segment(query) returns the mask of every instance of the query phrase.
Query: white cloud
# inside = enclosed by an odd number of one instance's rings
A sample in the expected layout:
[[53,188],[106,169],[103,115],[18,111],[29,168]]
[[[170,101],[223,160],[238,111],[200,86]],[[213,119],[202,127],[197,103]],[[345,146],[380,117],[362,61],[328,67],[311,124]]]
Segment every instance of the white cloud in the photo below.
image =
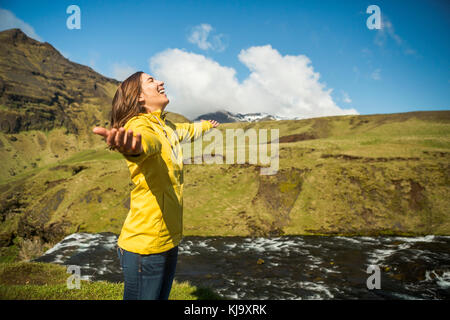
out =
[[211,25],[207,24],[202,24],[192,28],[190,35],[188,37],[188,41],[192,43],[197,45],[200,49],[205,50],[223,51],[226,47],[225,40],[225,35],[221,34],[214,35],[210,38],[210,34],[213,29]]
[[39,36],[37,35],[33,27],[32,27],[28,24],[14,15],[14,13],[8,10],[0,8],[0,31],[6,30],[8,29],[19,28],[28,36],[34,39],[42,42],[44,40]]
[[132,67],[125,63],[113,63],[112,68],[112,77],[120,81],[123,81],[138,70],[136,68]]
[[351,103],[352,101],[349,96],[348,93],[347,93],[343,91],[342,92],[342,101],[346,103]]
[[408,55],[418,56],[418,54],[416,50],[408,48],[407,47],[404,51],[405,54]]
[[384,47],[388,38],[392,39],[403,51],[404,54],[417,56],[417,52],[409,47],[405,40],[403,39],[396,33],[393,25],[389,18],[385,15],[383,15],[381,23],[381,29],[377,30],[377,32],[374,41],[375,44],[381,47]]
[[217,62],[202,55],[191,53],[178,49],[168,49],[150,58],[150,68],[157,78],[164,81],[168,96],[171,101],[169,106],[170,110],[184,114],[190,118],[194,118],[204,113],[217,111],[221,109],[241,113],[262,112],[285,117],[297,117],[306,118],[322,116],[353,114],[359,114],[355,109],[340,109],[331,98],[332,89],[327,89],[319,80],[320,75],[314,71],[310,61],[305,55],[291,56],[283,56],[269,45],[264,46],[252,47],[240,52],[239,59],[250,71],[250,75],[240,84],[236,77],[236,72],[233,68],[222,66]]
[[381,80],[381,76],[380,74],[381,70],[379,68],[377,69],[376,69],[372,72],[371,77],[374,80]]

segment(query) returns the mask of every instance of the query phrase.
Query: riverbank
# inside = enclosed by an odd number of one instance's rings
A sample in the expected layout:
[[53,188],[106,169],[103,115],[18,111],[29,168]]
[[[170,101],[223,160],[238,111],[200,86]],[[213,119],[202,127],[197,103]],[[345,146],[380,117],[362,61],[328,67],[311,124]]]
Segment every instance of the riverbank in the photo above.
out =
[[[180,283],[188,281],[193,286],[208,288],[225,299],[301,300],[366,299],[372,300],[387,299],[424,299],[429,300],[450,298],[450,237],[429,235],[424,237],[347,237],[325,236],[289,236],[266,238],[226,237],[185,237],[180,244],[175,280]],[[93,281],[103,281],[116,282],[123,279],[115,248],[117,236],[110,233],[91,234],[87,233],[71,234],[35,261],[67,265],[75,265],[79,267],[81,277]],[[380,290],[372,290],[368,288],[367,281],[371,274],[367,271],[369,266],[374,266],[379,270]]]
[[[16,263],[0,263],[0,299],[5,300],[122,300],[123,294],[123,283],[117,283],[105,281],[89,281],[81,280],[79,289],[69,289],[67,285],[67,280],[71,275],[67,273],[67,267],[50,263],[22,262]],[[186,282],[180,282],[174,281],[169,300],[213,300],[219,298],[212,291],[194,286]]]

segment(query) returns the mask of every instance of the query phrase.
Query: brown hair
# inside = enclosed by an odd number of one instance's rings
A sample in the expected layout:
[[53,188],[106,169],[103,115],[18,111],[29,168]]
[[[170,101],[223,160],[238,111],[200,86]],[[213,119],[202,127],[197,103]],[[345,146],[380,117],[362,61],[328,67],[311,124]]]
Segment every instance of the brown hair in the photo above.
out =
[[144,112],[143,108],[139,102],[139,97],[141,93],[141,77],[142,71],[138,71],[130,76],[120,84],[116,92],[112,102],[111,127],[117,129],[124,126],[128,120],[142,112]]

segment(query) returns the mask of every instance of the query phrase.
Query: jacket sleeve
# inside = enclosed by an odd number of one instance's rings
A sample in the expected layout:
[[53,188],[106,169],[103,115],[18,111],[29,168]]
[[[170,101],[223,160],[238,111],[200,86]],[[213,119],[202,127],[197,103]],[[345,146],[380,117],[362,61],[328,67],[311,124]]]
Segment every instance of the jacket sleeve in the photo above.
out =
[[133,162],[139,165],[148,157],[157,153],[161,152],[161,143],[158,134],[146,123],[139,120],[130,121],[123,127],[127,130],[133,130],[133,136],[136,137],[139,132],[141,135],[141,140],[143,151],[139,156],[135,156],[123,155],[128,161]]
[[175,123],[176,128],[176,132],[178,136],[179,140],[179,142],[183,142],[192,141],[199,138],[204,133],[208,131],[213,128],[213,125],[208,121],[201,121],[203,122],[187,123]]

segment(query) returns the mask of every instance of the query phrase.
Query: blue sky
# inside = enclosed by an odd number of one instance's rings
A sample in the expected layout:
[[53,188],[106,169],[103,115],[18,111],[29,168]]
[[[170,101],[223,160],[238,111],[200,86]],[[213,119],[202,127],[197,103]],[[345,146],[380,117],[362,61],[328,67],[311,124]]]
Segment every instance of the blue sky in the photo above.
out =
[[[264,112],[286,116],[308,117],[321,115],[394,113],[421,110],[450,110],[450,34],[450,5],[448,1],[262,1],[65,1],[15,1],[0,1],[1,15],[13,14],[12,22],[0,22],[0,28],[28,26],[38,40],[49,42],[72,61],[90,66],[101,74],[121,80],[135,71],[141,70],[156,76],[164,81],[174,110],[195,115],[214,108],[224,108],[237,112]],[[366,25],[368,5],[379,5],[383,25],[380,30],[369,30]],[[79,5],[81,12],[81,29],[68,29],[66,8],[72,4]]]

